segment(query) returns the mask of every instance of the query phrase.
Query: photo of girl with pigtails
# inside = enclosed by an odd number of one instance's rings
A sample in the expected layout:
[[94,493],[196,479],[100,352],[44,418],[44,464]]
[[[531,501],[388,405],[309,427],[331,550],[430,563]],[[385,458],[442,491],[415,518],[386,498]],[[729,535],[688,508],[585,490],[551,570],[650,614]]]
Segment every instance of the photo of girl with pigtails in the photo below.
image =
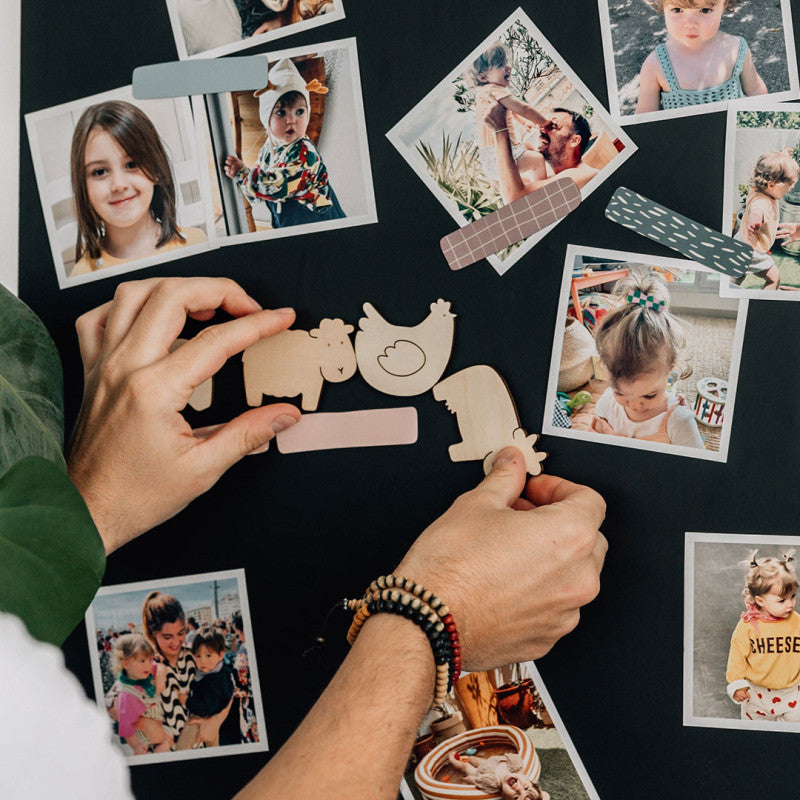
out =
[[796,553],[800,542],[800,537],[752,536],[725,534],[686,533],[686,552],[684,724],[700,726],[800,732],[800,616],[795,609],[798,585]]
[[713,460],[726,460],[746,308],[737,301],[717,297],[719,276],[692,262],[569,246],[567,253],[543,432],[593,441]]

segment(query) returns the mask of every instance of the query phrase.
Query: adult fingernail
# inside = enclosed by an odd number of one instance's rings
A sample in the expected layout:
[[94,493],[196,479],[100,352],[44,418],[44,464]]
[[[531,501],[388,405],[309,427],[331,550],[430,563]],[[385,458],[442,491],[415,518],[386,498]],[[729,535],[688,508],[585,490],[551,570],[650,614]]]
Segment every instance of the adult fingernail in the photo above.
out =
[[494,469],[516,461],[517,459],[517,452],[516,448],[509,446],[500,451],[496,456],[491,467]]
[[287,429],[295,424],[298,420],[294,417],[287,415],[281,415],[274,420],[271,427],[274,434],[277,434]]
[[282,314],[286,315],[294,313],[294,309],[289,307],[285,307],[283,308],[273,309],[274,313]]

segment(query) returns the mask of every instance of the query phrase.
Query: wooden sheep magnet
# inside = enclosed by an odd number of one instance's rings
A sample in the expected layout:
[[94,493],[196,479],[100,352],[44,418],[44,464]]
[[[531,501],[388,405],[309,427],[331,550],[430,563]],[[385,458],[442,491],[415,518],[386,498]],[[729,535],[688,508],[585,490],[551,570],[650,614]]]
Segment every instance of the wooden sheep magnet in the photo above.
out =
[[412,327],[399,326],[388,323],[369,302],[363,305],[364,315],[359,321],[359,330],[355,338],[355,351],[359,370],[366,382],[379,391],[394,396],[410,396],[422,394],[434,386],[444,372],[450,357],[453,342],[455,314],[450,311],[450,303],[440,299],[430,305],[430,313],[422,322]]
[[449,454],[452,461],[483,460],[484,473],[489,474],[496,454],[505,447],[513,445],[523,453],[528,474],[535,476],[542,472],[541,463],[548,454],[536,451],[534,446],[538,438],[537,434],[528,434],[520,427],[517,411],[507,386],[497,371],[487,365],[476,365],[462,370],[448,377],[433,387],[433,395],[437,401],[444,401],[451,413],[455,413],[462,441],[449,447]]
[[324,380],[334,383],[342,382],[352,377],[356,370],[356,357],[349,335],[355,328],[339,319],[322,319],[318,328],[309,331],[297,330],[286,330],[276,335],[268,337],[245,349],[242,356],[247,405],[259,406],[265,394],[272,397],[291,397],[302,395],[301,408],[305,411],[316,411]]

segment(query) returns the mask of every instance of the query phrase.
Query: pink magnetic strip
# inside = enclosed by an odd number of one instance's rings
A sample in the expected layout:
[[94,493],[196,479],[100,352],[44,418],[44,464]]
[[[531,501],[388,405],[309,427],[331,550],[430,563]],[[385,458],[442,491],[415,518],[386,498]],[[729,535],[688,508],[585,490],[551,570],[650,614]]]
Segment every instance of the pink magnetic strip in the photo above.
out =
[[282,453],[289,453],[342,448],[412,444],[418,440],[417,410],[413,407],[362,410],[349,412],[315,413],[304,414],[296,424],[276,436],[278,450]]
[[458,270],[501,250],[538,232],[561,219],[576,208],[581,202],[580,189],[570,177],[561,177],[442,238],[440,245],[451,269]]

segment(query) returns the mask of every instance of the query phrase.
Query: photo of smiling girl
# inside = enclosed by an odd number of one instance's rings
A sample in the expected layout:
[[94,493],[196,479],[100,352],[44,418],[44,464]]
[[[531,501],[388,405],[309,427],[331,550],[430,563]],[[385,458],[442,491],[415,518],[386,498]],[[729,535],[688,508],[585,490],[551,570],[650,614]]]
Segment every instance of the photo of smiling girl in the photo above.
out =
[[189,99],[183,97],[134,101],[130,87],[123,88],[28,114],[26,120],[34,167],[52,254],[61,288],[115,275],[206,250],[214,230],[210,187],[206,170],[201,167]]

